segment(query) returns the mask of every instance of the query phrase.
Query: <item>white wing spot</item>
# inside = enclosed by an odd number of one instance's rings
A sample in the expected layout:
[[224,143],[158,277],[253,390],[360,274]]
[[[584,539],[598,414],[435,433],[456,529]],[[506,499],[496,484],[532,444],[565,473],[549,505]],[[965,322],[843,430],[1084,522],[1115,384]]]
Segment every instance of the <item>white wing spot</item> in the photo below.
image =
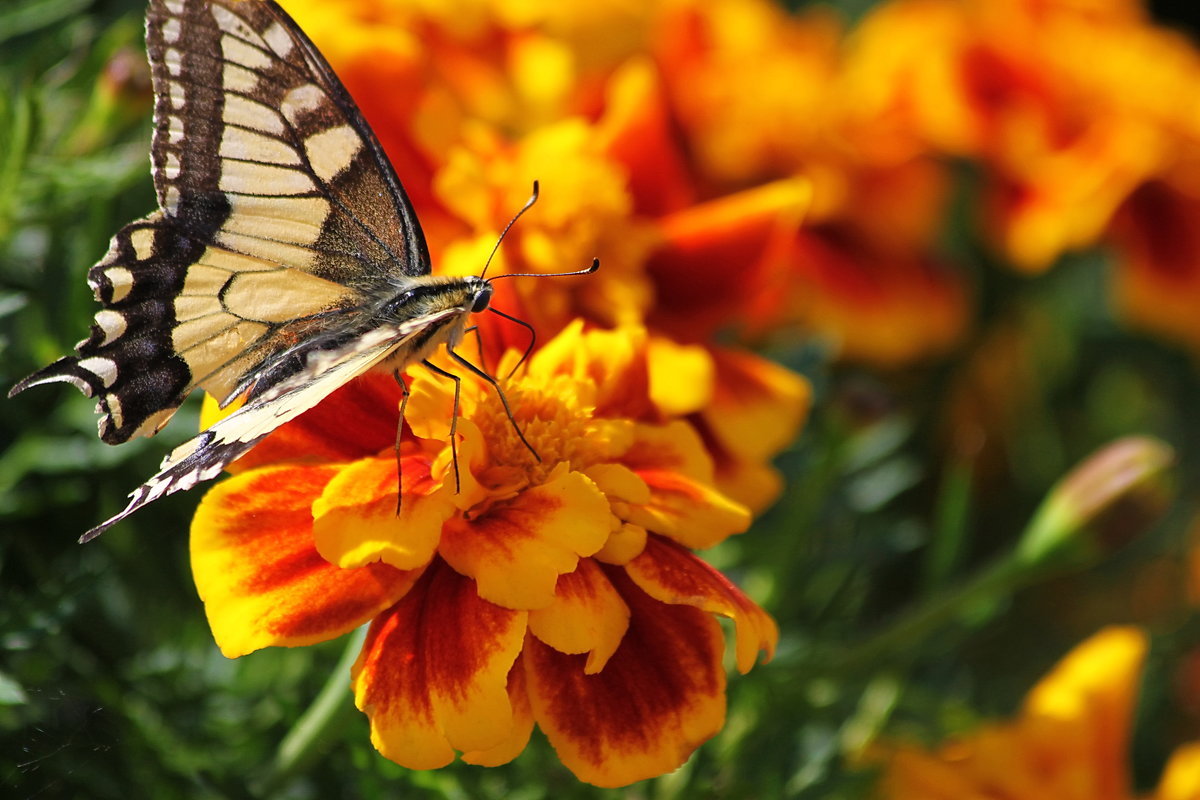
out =
[[314,191],[316,187],[307,174],[297,169],[226,159],[222,161],[221,174],[218,186],[221,191],[251,194],[296,195],[304,194]]
[[174,180],[179,176],[181,169],[180,161],[177,155],[173,153],[166,153],[166,163],[163,171],[164,177],[168,180]]
[[134,282],[132,273],[127,268],[114,266],[105,270],[104,273],[112,288],[111,302],[118,302],[127,297],[133,286]]
[[228,9],[213,3],[210,7],[213,18],[221,29],[228,33],[235,34],[243,38],[258,38],[256,33],[246,24],[244,20]]
[[295,126],[300,114],[319,108],[326,100],[325,95],[319,87],[314,84],[305,84],[288,92],[281,104],[280,109],[283,115]]
[[164,202],[164,210],[173,215],[178,207],[180,200],[180,193],[177,187],[171,186],[166,190]]
[[168,143],[173,144],[177,144],[183,140],[184,134],[184,129],[182,120],[176,116],[168,116]]
[[182,14],[184,11],[184,4],[183,0],[166,0],[165,5],[168,11],[173,14]]
[[153,254],[153,246],[155,233],[153,228],[140,228],[130,233],[130,241],[133,247],[136,258],[140,261],[144,261],[150,258]]
[[170,75],[177,77],[181,74],[182,66],[182,58],[180,52],[174,48],[168,48],[164,53],[163,57],[164,63]]
[[282,58],[286,58],[290,53],[294,45],[290,36],[282,25],[278,22],[274,22],[263,34],[263,38],[271,49]]
[[223,68],[222,79],[222,85],[228,91],[238,92],[246,94],[253,94],[259,82],[259,76],[256,72],[234,63],[226,63]]
[[269,163],[298,166],[302,163],[298,154],[291,146],[277,139],[234,126],[228,126],[223,130],[219,153],[222,157]]
[[171,99],[172,105],[175,109],[182,109],[185,104],[186,94],[183,85],[174,81],[169,81],[169,95]]
[[101,381],[105,388],[111,387],[117,377],[117,364],[112,360],[107,358],[97,357],[92,357],[78,361],[78,367],[97,376]]
[[313,170],[322,181],[329,182],[339,173],[348,168],[362,146],[362,141],[350,125],[342,125],[310,136],[305,142],[306,153]]
[[[116,394],[110,394],[105,399],[112,422],[112,426],[119,428],[123,425],[123,410],[119,398]],[[104,420],[100,421],[103,427]]]
[[[173,43],[179,40],[181,33],[181,24],[178,18],[171,18],[162,26],[162,33],[164,40],[169,43]],[[180,13],[178,10],[172,13]],[[170,5],[167,6],[170,10]]]
[[108,345],[124,334],[127,329],[127,322],[124,316],[115,311],[106,309],[98,312],[95,316],[95,322],[104,334],[104,338],[100,346]]

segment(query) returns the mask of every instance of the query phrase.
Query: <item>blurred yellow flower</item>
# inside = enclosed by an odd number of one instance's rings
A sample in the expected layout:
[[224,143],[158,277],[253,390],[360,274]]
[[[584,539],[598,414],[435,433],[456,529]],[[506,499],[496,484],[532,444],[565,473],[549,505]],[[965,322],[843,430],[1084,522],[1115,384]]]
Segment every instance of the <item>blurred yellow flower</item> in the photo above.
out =
[[[971,797],[1013,800],[1052,798],[1059,800],[1123,800],[1137,797],[1130,784],[1128,746],[1138,687],[1148,639],[1139,628],[1113,627],[1103,630],[1074,649],[1028,693],[1021,714],[1011,722],[994,723],[946,743],[932,751],[916,745],[889,743],[878,745],[872,757],[885,764],[878,795],[889,800],[960,800]],[[1200,790],[1200,743],[1180,747],[1168,763],[1153,798],[1157,800],[1191,800]]]

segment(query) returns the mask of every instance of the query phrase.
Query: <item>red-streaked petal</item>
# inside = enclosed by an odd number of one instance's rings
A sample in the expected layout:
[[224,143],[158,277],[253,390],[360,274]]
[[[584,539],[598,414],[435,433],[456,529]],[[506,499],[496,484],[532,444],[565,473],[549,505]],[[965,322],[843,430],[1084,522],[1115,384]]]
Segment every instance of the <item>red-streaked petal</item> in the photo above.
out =
[[453,761],[454,751],[489,751],[511,741],[517,723],[507,691],[508,674],[521,650],[528,616],[523,612],[507,610],[479,598],[474,583],[436,562],[401,601],[374,621],[352,674],[357,706],[369,716],[372,742],[382,755],[412,769],[433,769]]
[[608,88],[608,107],[596,133],[604,150],[628,168],[629,184],[635,207],[641,215],[656,216],[690,206],[695,191],[688,177],[681,150],[677,144],[657,73],[649,62],[633,59],[615,73]]
[[522,752],[526,746],[533,730],[534,720],[527,689],[527,681],[521,657],[519,657],[509,672],[507,690],[513,713],[513,725],[510,735],[499,744],[489,749],[464,752],[461,758],[465,762],[481,766],[497,766],[509,762]]
[[268,645],[298,646],[329,640],[356,628],[404,596],[420,573],[401,571],[380,563],[353,570],[336,568],[318,554],[313,544],[311,504],[336,472],[336,467],[291,466],[256,470],[234,476],[209,491],[198,508],[191,527],[191,560],[193,575],[215,639],[225,656],[236,657]]
[[651,535],[642,554],[625,566],[625,570],[637,585],[657,600],[673,604],[685,604],[733,619],[735,624],[737,665],[740,672],[747,673],[753,666],[760,651],[765,652],[765,660],[772,658],[778,639],[778,629],[775,621],[722,574],[689,552],[669,541]]
[[428,564],[436,551],[443,523],[454,511],[453,504],[430,476],[428,460],[422,457],[408,457],[403,460],[404,499],[397,515],[397,471],[395,458],[367,458],[342,467],[312,504],[313,534],[316,547],[324,558],[344,568],[380,561],[401,569],[414,569]]
[[694,749],[721,729],[725,713],[725,675],[722,666],[723,636],[714,617],[691,607],[662,604],[645,594],[618,570],[605,570],[631,610],[630,626],[619,648],[599,674],[585,674],[585,656],[563,654],[529,636],[524,654],[534,715],[563,762],[579,779],[601,786],[618,787],[668,772],[686,761]]
[[666,535],[691,548],[703,548],[713,546],[732,534],[744,531],[752,520],[749,510],[713,488],[714,472],[712,459],[695,429],[684,421],[676,420],[664,425],[639,424],[635,426],[634,443],[621,458],[621,462],[636,473],[650,489],[650,500],[645,503],[614,503],[614,510],[627,521],[655,533]]
[[513,500],[492,506],[485,514],[475,519],[452,518],[445,526],[439,552],[455,570],[476,580],[481,597],[508,608],[529,609],[547,607],[554,599],[557,576],[574,571],[580,557],[591,555],[602,547],[610,532],[610,511],[607,499],[586,476],[566,469],[564,464],[542,484],[525,489]]
[[710,351],[719,376],[712,406],[702,411],[708,428],[719,439],[725,450],[739,458],[755,461],[767,461],[796,439],[797,432],[808,413],[811,403],[812,388],[805,378],[754,353],[726,348],[715,348]]
[[661,245],[649,258],[646,268],[655,284],[658,303],[651,318],[652,327],[680,341],[701,341],[711,338],[714,331],[735,321],[756,321],[754,313],[759,296],[769,290],[778,291],[776,273],[790,262],[790,242],[811,204],[812,186],[808,179],[787,178],[683,208],[659,220],[663,237]]
[[[335,392],[327,399],[295,420],[278,428],[232,465],[229,471],[235,473],[259,466],[276,464],[287,461],[324,462],[344,462],[381,452],[394,446],[401,390],[392,377],[372,374],[357,378]],[[204,428],[233,410],[233,406],[220,412],[214,399],[206,397],[201,421]]]
[[699,434],[687,423],[681,420],[675,420],[663,425],[637,424],[634,430],[634,439],[620,459],[623,464],[639,474],[644,470],[675,472],[708,483],[712,483],[714,472],[713,462]]
[[584,670],[586,674],[595,674],[601,670],[618,647],[628,627],[630,610],[615,590],[598,564],[590,559],[582,559],[574,572],[562,575],[558,579],[555,601],[548,607],[530,612],[529,631],[542,641],[562,653],[574,654],[589,653]]

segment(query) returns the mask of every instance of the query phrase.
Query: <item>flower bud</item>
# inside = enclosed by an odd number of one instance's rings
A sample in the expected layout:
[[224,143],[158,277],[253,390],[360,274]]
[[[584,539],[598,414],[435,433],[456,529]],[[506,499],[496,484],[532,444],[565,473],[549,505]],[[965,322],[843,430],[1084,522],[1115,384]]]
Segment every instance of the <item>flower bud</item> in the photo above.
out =
[[1051,558],[1065,557],[1070,561],[1085,561],[1117,548],[1139,536],[1154,524],[1165,511],[1174,494],[1169,469],[1174,461],[1174,450],[1162,441],[1144,436],[1130,436],[1113,442],[1094,453],[1058,482],[1043,502],[1017,548],[1017,556],[1030,563],[1039,563]]

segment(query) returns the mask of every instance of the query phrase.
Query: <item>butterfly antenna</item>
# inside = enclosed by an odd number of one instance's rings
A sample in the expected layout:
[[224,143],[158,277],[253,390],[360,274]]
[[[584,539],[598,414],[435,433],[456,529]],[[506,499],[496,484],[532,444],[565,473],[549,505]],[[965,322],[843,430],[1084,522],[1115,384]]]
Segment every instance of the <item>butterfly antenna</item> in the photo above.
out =
[[484,278],[491,262],[508,232],[521,216],[535,204],[539,196],[539,183],[536,179],[533,183],[532,193],[530,197],[523,206],[512,218],[507,224],[498,238],[490,254],[480,275],[480,278]]
[[592,264],[585,269],[561,273],[507,273],[496,276],[488,282],[508,277],[565,277],[591,274],[597,271],[600,266],[599,258],[594,258]]

